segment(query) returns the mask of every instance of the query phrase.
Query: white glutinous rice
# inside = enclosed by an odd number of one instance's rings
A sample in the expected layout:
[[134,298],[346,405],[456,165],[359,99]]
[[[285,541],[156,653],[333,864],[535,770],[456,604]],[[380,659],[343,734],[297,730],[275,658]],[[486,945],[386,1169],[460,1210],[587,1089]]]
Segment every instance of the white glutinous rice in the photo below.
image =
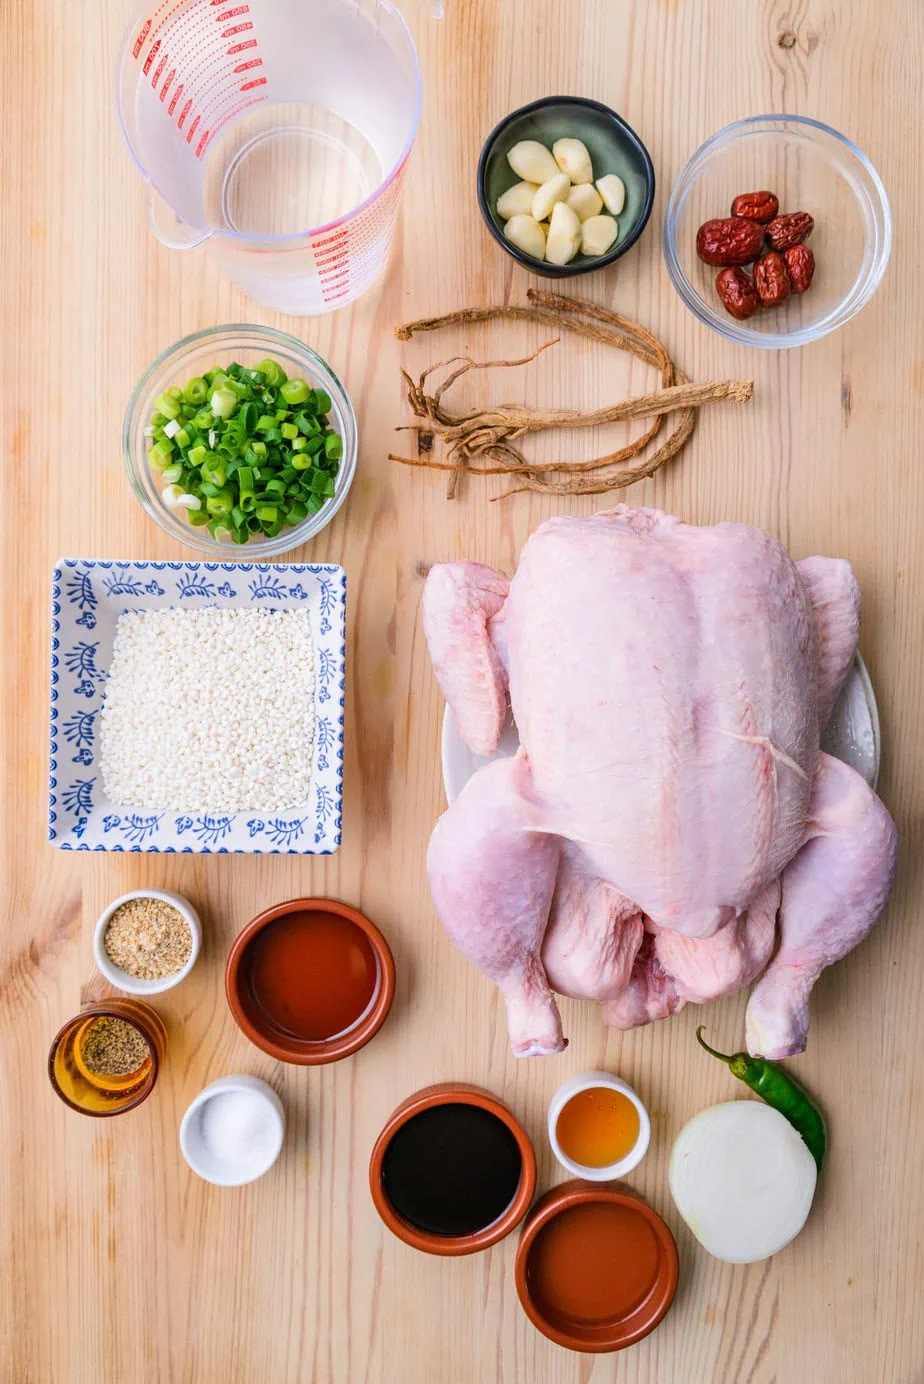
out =
[[118,619],[101,723],[101,771],[105,795],[114,805],[184,812],[282,811],[307,805],[311,778],[315,693],[313,641],[307,612],[203,608],[195,610],[166,609],[123,613]]

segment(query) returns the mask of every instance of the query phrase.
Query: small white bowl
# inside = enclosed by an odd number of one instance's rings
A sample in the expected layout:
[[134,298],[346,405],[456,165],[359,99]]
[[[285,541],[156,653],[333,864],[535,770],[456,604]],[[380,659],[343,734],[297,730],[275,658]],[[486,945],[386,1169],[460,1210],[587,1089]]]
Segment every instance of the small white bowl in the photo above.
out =
[[[552,1149],[559,1163],[573,1176],[593,1181],[610,1181],[623,1177],[637,1166],[647,1151],[650,1139],[650,1122],[648,1112],[636,1092],[624,1080],[602,1071],[592,1071],[572,1077],[560,1086],[550,1101],[548,1116],[548,1133]],[[622,1093],[636,1108],[639,1118],[639,1134],[633,1147],[623,1159],[613,1164],[600,1167],[591,1167],[576,1162],[564,1153],[557,1136],[557,1123],[563,1107],[582,1090],[601,1087],[612,1089]]]
[[[266,1082],[249,1075],[231,1075],[214,1081],[200,1091],[185,1112],[180,1126],[179,1140],[182,1153],[190,1168],[202,1179],[218,1186],[240,1186],[255,1181],[266,1173],[277,1161],[283,1145],[286,1124],[284,1107],[277,1094]],[[216,1096],[225,1093],[243,1091],[251,1093],[273,1135],[272,1142],[254,1158],[228,1159],[214,1157],[205,1144],[202,1129],[202,1117],[205,1106]]]
[[[175,893],[154,889],[141,889],[126,893],[114,900],[102,913],[95,927],[93,942],[94,956],[98,969],[111,984],[124,992],[142,996],[154,995],[171,989],[187,977],[199,956],[202,937],[201,924],[197,913],[188,901]],[[133,977],[112,962],[106,952],[103,939],[110,919],[118,908],[126,902],[139,898],[154,898],[170,904],[181,913],[191,933],[192,945],[189,957],[183,967],[172,974],[156,979],[144,979]]]

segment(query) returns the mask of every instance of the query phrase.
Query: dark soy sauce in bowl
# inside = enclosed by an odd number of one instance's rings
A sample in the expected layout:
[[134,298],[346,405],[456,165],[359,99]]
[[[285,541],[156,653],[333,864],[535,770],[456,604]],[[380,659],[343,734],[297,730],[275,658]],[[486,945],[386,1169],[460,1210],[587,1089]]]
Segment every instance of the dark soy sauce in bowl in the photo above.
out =
[[512,1203],[520,1184],[524,1164],[517,1140],[510,1128],[493,1113],[474,1104],[454,1102],[424,1108],[396,1130],[383,1154],[381,1177],[382,1189],[396,1212],[413,1227],[431,1235],[453,1237],[473,1235],[497,1221]]

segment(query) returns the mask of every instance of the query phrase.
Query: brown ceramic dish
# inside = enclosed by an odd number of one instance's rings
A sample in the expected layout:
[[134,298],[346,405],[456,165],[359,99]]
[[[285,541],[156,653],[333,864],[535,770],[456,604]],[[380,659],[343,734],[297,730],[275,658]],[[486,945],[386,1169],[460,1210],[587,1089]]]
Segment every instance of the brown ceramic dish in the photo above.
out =
[[551,1190],[536,1203],[523,1230],[515,1262],[516,1288],[526,1314],[542,1334],[567,1349],[585,1352],[614,1352],[638,1342],[658,1325],[670,1307],[677,1289],[678,1263],[676,1244],[666,1223],[639,1197],[625,1189],[574,1180]]
[[[500,1241],[520,1223],[528,1208],[535,1191],[536,1165],[532,1143],[517,1119],[503,1103],[487,1092],[468,1084],[442,1083],[418,1091],[403,1102],[390,1117],[376,1141],[370,1160],[370,1189],[375,1206],[382,1220],[397,1237],[417,1250],[441,1256],[458,1256],[478,1252]],[[408,1221],[392,1203],[384,1185],[383,1168],[389,1148],[396,1135],[418,1116],[440,1106],[470,1105],[495,1117],[514,1138],[520,1161],[519,1179],[509,1203],[499,1216],[475,1232],[461,1235],[436,1234]]]
[[[254,1045],[278,1060],[296,1065],[323,1065],[353,1054],[376,1034],[388,1015],[395,989],[395,969],[391,949],[375,925],[351,905],[328,899],[296,899],[271,907],[253,919],[235,939],[227,960],[225,979],[227,1002],[238,1025]],[[359,940],[369,956],[375,973],[367,1006],[352,1024],[329,1036],[303,1037],[288,1029],[267,1011],[254,987],[254,967],[265,948],[273,925],[284,928],[297,918],[351,924],[363,934]],[[313,971],[313,982],[324,981],[323,959],[321,971]],[[330,985],[335,989],[343,977],[331,972]],[[302,964],[318,963],[308,950]]]

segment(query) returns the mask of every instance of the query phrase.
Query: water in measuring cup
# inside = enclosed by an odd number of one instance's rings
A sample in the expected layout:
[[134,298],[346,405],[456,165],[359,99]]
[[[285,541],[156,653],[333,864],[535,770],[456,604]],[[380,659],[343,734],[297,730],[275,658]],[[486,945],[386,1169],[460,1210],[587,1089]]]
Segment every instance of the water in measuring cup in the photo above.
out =
[[296,234],[326,226],[354,210],[379,187],[383,179],[382,163],[371,143],[356,126],[322,106],[297,103],[277,103],[259,108],[238,120],[216,139],[207,156],[203,188],[204,209],[209,226],[254,236]]

